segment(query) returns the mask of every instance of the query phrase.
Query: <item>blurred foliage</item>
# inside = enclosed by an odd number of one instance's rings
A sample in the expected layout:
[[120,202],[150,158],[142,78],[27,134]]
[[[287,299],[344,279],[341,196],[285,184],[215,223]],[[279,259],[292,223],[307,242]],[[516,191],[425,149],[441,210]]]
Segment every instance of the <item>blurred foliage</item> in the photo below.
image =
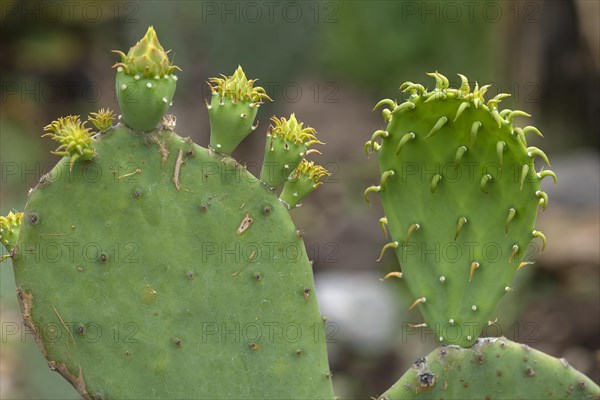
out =
[[447,16],[457,10],[460,14],[444,19],[442,10],[447,9],[442,2],[408,2],[375,0],[368,3],[357,1],[339,1],[339,23],[326,24],[322,41],[320,55],[325,68],[345,78],[372,88],[377,91],[395,90],[405,80],[422,80],[427,72],[439,70],[453,80],[459,80],[454,74],[459,71],[469,77],[476,77],[483,81],[497,76],[500,66],[497,59],[501,57],[498,24],[491,24],[479,16],[471,18],[464,14],[466,9],[456,2]]

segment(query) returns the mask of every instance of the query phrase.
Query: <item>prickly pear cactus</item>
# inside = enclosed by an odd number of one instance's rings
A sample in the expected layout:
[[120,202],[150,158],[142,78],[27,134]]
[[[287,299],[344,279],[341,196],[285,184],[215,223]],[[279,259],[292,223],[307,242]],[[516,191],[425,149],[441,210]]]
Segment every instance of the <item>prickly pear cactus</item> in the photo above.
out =
[[302,161],[304,156],[311,153],[321,153],[315,149],[308,149],[311,145],[318,144],[324,144],[316,138],[314,129],[309,127],[304,127],[302,123],[298,122],[293,112],[289,119],[274,117],[272,128],[267,136],[263,165],[260,176],[261,180],[271,187],[277,187],[287,179],[292,171],[299,166]]
[[524,345],[501,338],[480,338],[470,349],[452,345],[439,347],[427,356],[416,361],[413,365],[389,390],[379,397],[379,400],[412,399],[509,399],[518,400],[541,399],[600,399],[600,388],[593,381],[569,365],[566,359],[557,359]]
[[311,162],[303,160],[285,182],[283,189],[280,196],[280,200],[289,207],[292,208],[299,206],[299,202],[305,197],[312,192],[322,184],[321,179],[330,175],[330,173],[324,168]]
[[222,120],[236,121],[246,93],[253,90],[240,67],[234,74],[238,86],[229,86],[230,76],[216,83],[215,91],[221,96],[211,111],[220,107],[218,120],[211,119],[211,142],[229,145],[213,150],[201,147],[175,133],[175,116],[163,116],[174,92],[175,74],[152,28],[118,65],[117,86],[137,84],[136,102],[129,104],[120,97],[122,120],[115,125],[112,112],[103,109],[88,118],[97,131],[76,115],[62,118],[46,127],[47,134],[61,144],[56,153],[64,156],[30,193],[24,212],[1,218],[1,238],[13,261],[17,293],[26,326],[31,330],[50,366],[69,380],[84,398],[317,399],[333,398],[323,331],[324,321],[318,307],[311,266],[300,235],[289,216],[288,207],[264,184],[235,160],[217,150],[232,150],[239,141],[219,124]]
[[145,35],[136,45],[131,48],[127,54],[117,50],[113,51],[121,57],[121,61],[112,66],[117,69],[116,84],[116,94],[122,113],[122,119],[130,127],[135,130],[148,131],[154,129],[159,121],[171,105],[176,88],[177,77],[174,72],[181,69],[172,64],[167,53],[159,42],[155,31],[151,26]]
[[211,130],[210,147],[223,154],[230,154],[245,137],[259,126],[254,124],[258,109],[262,103],[263,99],[271,100],[262,87],[254,87],[255,80],[248,80],[240,66],[231,76],[221,75],[221,78],[211,78],[209,84],[212,94],[211,103],[206,103],[210,118]]
[[15,213],[11,212],[5,217],[0,215],[0,241],[5,247],[9,254],[3,257],[1,260],[2,261],[11,256],[14,250],[15,245],[19,234],[23,216],[22,212]]
[[486,102],[484,96],[489,86],[475,85],[473,92],[466,77],[459,75],[462,83],[458,89],[450,88],[448,79],[439,73],[433,73],[436,83],[435,90],[426,90],[422,85],[409,82],[402,84],[401,89],[410,94],[409,100],[399,105],[391,99],[381,100],[375,107],[385,106],[382,113],[387,127],[374,133],[365,146],[367,154],[376,150],[381,171],[381,181],[364,192],[368,202],[370,193],[379,193],[386,214],[379,222],[387,237],[388,228],[392,241],[383,247],[380,258],[388,248],[395,250],[403,271],[392,274],[405,280],[414,299],[409,308],[418,307],[426,322],[414,324],[435,331],[440,342],[465,346],[472,344],[488,321],[503,295],[511,291],[511,282],[516,270],[532,262],[525,259],[532,239],[539,238],[542,251],[546,241],[545,236],[534,227],[538,211],[547,208],[548,196],[540,190],[540,180],[549,176],[557,180],[552,170],[535,170],[534,158],[538,157],[548,164],[548,159],[542,151],[527,144],[526,138],[529,133],[542,134],[534,126],[516,127],[514,118],[530,116],[523,111],[499,110],[498,104],[507,94],[500,94]]

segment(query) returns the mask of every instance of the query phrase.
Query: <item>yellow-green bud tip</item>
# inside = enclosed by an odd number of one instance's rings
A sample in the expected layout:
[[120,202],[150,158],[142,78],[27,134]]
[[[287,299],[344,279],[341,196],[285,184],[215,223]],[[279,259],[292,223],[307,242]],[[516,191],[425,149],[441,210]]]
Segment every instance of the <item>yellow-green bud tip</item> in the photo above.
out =
[[296,169],[295,173],[298,177],[302,175],[306,176],[316,184],[320,183],[320,179],[331,175],[325,168],[319,165],[315,164],[311,160],[310,162],[305,159],[303,159]]
[[285,117],[280,118],[274,117],[270,118],[273,123],[271,127],[270,135],[276,137],[280,137],[287,141],[299,144],[305,143],[308,147],[313,144],[324,144],[315,137],[316,132],[313,128],[309,127],[304,128],[304,124],[297,121],[294,113],[293,112],[287,120]]
[[[18,234],[20,230],[21,223],[23,218],[23,212],[13,213],[12,211],[6,216],[0,216],[0,241],[6,248],[10,253],[16,244]],[[6,258],[7,257],[3,257],[2,260]]]
[[273,100],[266,94],[265,89],[259,86],[254,87],[255,80],[248,80],[241,66],[239,66],[230,77],[222,74],[220,78],[216,77],[210,78],[208,84],[213,94],[228,98],[235,102],[242,101],[257,103],[261,103],[263,99]]
[[112,125],[114,118],[114,113],[109,109],[101,109],[97,112],[92,112],[88,118],[88,122],[89,121],[101,132],[109,129]]
[[70,115],[70,116],[59,118],[48,125],[44,128],[45,134],[41,137],[49,136],[61,145],[51,153],[66,157],[70,157],[70,169],[72,169],[74,162],[78,159],[85,160],[89,160],[95,156],[95,151],[93,147],[93,139],[89,130],[86,126],[87,121],[81,122],[80,116]]
[[178,66],[172,64],[168,57],[169,51],[165,51],[159,41],[154,28],[150,25],[144,37],[131,48],[127,54],[117,50],[112,50],[121,57],[121,61],[112,66],[128,74],[133,75],[140,74],[147,78],[158,76],[170,75],[175,70],[181,70]]

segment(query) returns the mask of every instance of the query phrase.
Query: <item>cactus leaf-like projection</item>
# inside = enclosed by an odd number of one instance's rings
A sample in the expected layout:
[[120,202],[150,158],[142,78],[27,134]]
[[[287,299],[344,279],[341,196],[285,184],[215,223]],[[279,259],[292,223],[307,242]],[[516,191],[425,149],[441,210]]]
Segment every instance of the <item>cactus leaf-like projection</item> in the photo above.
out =
[[210,121],[210,147],[216,152],[229,155],[249,133],[256,129],[254,123],[258,109],[264,100],[271,100],[262,87],[255,86],[256,80],[247,78],[241,66],[230,76],[222,75],[218,77],[210,78],[208,84],[212,94],[212,99],[207,105]]
[[320,166],[311,161],[303,160],[290,175],[285,183],[279,199],[284,202],[290,209],[299,206],[301,200],[317,188],[322,185],[322,178],[330,176],[330,174],[326,169]]
[[[267,135],[264,157],[260,178],[267,186],[274,188],[282,184],[289,176],[291,172],[295,170],[309,150],[309,147],[315,144],[324,144],[316,138],[316,131],[310,127],[304,127],[304,124],[297,120],[293,112],[287,120],[285,117],[280,118],[274,117],[271,118],[272,124]],[[319,152],[313,149],[313,152]]]
[[[438,72],[428,74],[435,79],[435,88],[427,90],[412,82],[405,82],[400,88],[411,94],[406,102],[399,106],[385,99],[376,105],[389,111],[385,118],[387,125],[381,131],[387,134],[373,135],[366,150],[376,150],[383,179],[378,184],[367,189],[364,196],[377,192],[382,200],[386,220],[384,233],[389,230],[392,240],[403,245],[383,248],[395,250],[402,268],[402,274],[413,299],[427,298],[427,302],[417,303],[427,325],[445,344],[471,345],[486,324],[516,272],[531,239],[539,239],[545,248],[545,236],[534,227],[539,208],[545,209],[548,203],[547,195],[539,190],[542,177],[556,177],[552,171],[543,170],[536,174],[533,161],[537,156],[549,165],[546,154],[539,149],[525,145],[525,136],[531,132],[539,134],[539,130],[531,126],[520,128],[513,125],[513,117],[530,115],[521,111],[501,110],[497,107],[506,95],[500,94],[489,100],[485,97],[490,85],[470,84],[464,75],[459,75],[461,83],[457,89],[451,88],[449,80]],[[381,142],[373,142],[380,136]]]
[[[565,358],[558,359],[523,344],[513,342],[503,337],[497,338],[479,338],[471,348],[463,348],[456,346],[441,346],[425,357],[418,359],[406,373],[388,390],[376,399],[381,400],[461,399],[505,399],[518,400],[541,399],[553,400],[574,399],[585,399],[596,400],[600,395],[600,389],[597,384],[570,365]],[[472,304],[472,311],[478,312],[478,307]]]
[[121,112],[121,120],[134,130],[149,131],[155,128],[159,121],[172,104],[178,77],[173,73],[180,69],[169,60],[168,54],[159,42],[155,30],[150,25],[145,36],[132,47],[127,54],[117,50],[112,51],[120,56],[121,60],[112,66],[117,69],[116,80],[116,92]]

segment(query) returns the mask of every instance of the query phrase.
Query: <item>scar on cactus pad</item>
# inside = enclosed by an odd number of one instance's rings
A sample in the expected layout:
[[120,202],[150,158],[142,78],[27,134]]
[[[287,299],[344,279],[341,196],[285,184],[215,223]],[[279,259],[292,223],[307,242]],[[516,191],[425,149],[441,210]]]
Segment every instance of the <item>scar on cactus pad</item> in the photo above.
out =
[[[61,118],[47,126],[45,135],[61,143],[55,153],[64,157],[30,192],[24,212],[0,218],[0,237],[11,258],[23,318],[52,369],[64,376],[85,399],[144,398],[334,399],[325,342],[314,337],[324,338],[324,319],[319,310],[310,261],[301,238],[290,217],[287,204],[279,200],[272,189],[223,152],[234,149],[240,132],[223,130],[223,121],[237,121],[239,107],[256,107],[266,95],[257,87],[247,92],[249,81],[239,67],[232,82],[216,87],[218,118],[211,118],[211,142],[228,144],[218,152],[199,146],[175,133],[176,117],[164,115],[175,89],[174,69],[151,27],[145,37],[117,64],[117,87],[139,85],[130,104],[120,91],[121,118],[115,126],[111,110],[100,110],[83,123],[79,115]],[[280,328],[289,324],[299,328],[302,334],[294,341],[287,340]],[[319,169],[313,164],[299,172],[308,176],[314,189]],[[75,251],[62,251],[52,258],[35,252],[51,246]]]
[[381,173],[380,182],[366,189],[365,197],[368,202],[370,193],[379,193],[385,212],[380,223],[386,237],[390,233],[392,241],[383,246],[379,259],[389,250],[395,251],[402,269],[396,276],[405,281],[413,299],[409,308],[419,308],[426,322],[414,324],[433,330],[441,343],[470,346],[487,323],[503,295],[511,291],[512,278],[518,269],[533,262],[525,259],[526,250],[533,239],[539,239],[542,251],[546,243],[545,235],[534,227],[538,212],[546,208],[549,196],[540,189],[540,181],[546,177],[557,178],[551,170],[535,170],[534,160],[537,156],[548,165],[548,159],[542,150],[527,144],[527,134],[542,134],[533,126],[519,127],[514,124],[515,118],[530,116],[524,111],[498,109],[500,101],[508,94],[499,94],[491,99],[484,99],[489,85],[481,87],[476,83],[472,91],[466,76],[460,75],[461,83],[458,88],[451,88],[446,77],[436,72],[429,75],[437,81],[434,90],[427,90],[423,85],[411,82],[402,83],[401,90],[409,94],[408,100],[400,104],[390,99],[381,100],[374,108],[384,107],[382,113],[386,127],[376,131],[365,145],[367,155],[377,152]]

